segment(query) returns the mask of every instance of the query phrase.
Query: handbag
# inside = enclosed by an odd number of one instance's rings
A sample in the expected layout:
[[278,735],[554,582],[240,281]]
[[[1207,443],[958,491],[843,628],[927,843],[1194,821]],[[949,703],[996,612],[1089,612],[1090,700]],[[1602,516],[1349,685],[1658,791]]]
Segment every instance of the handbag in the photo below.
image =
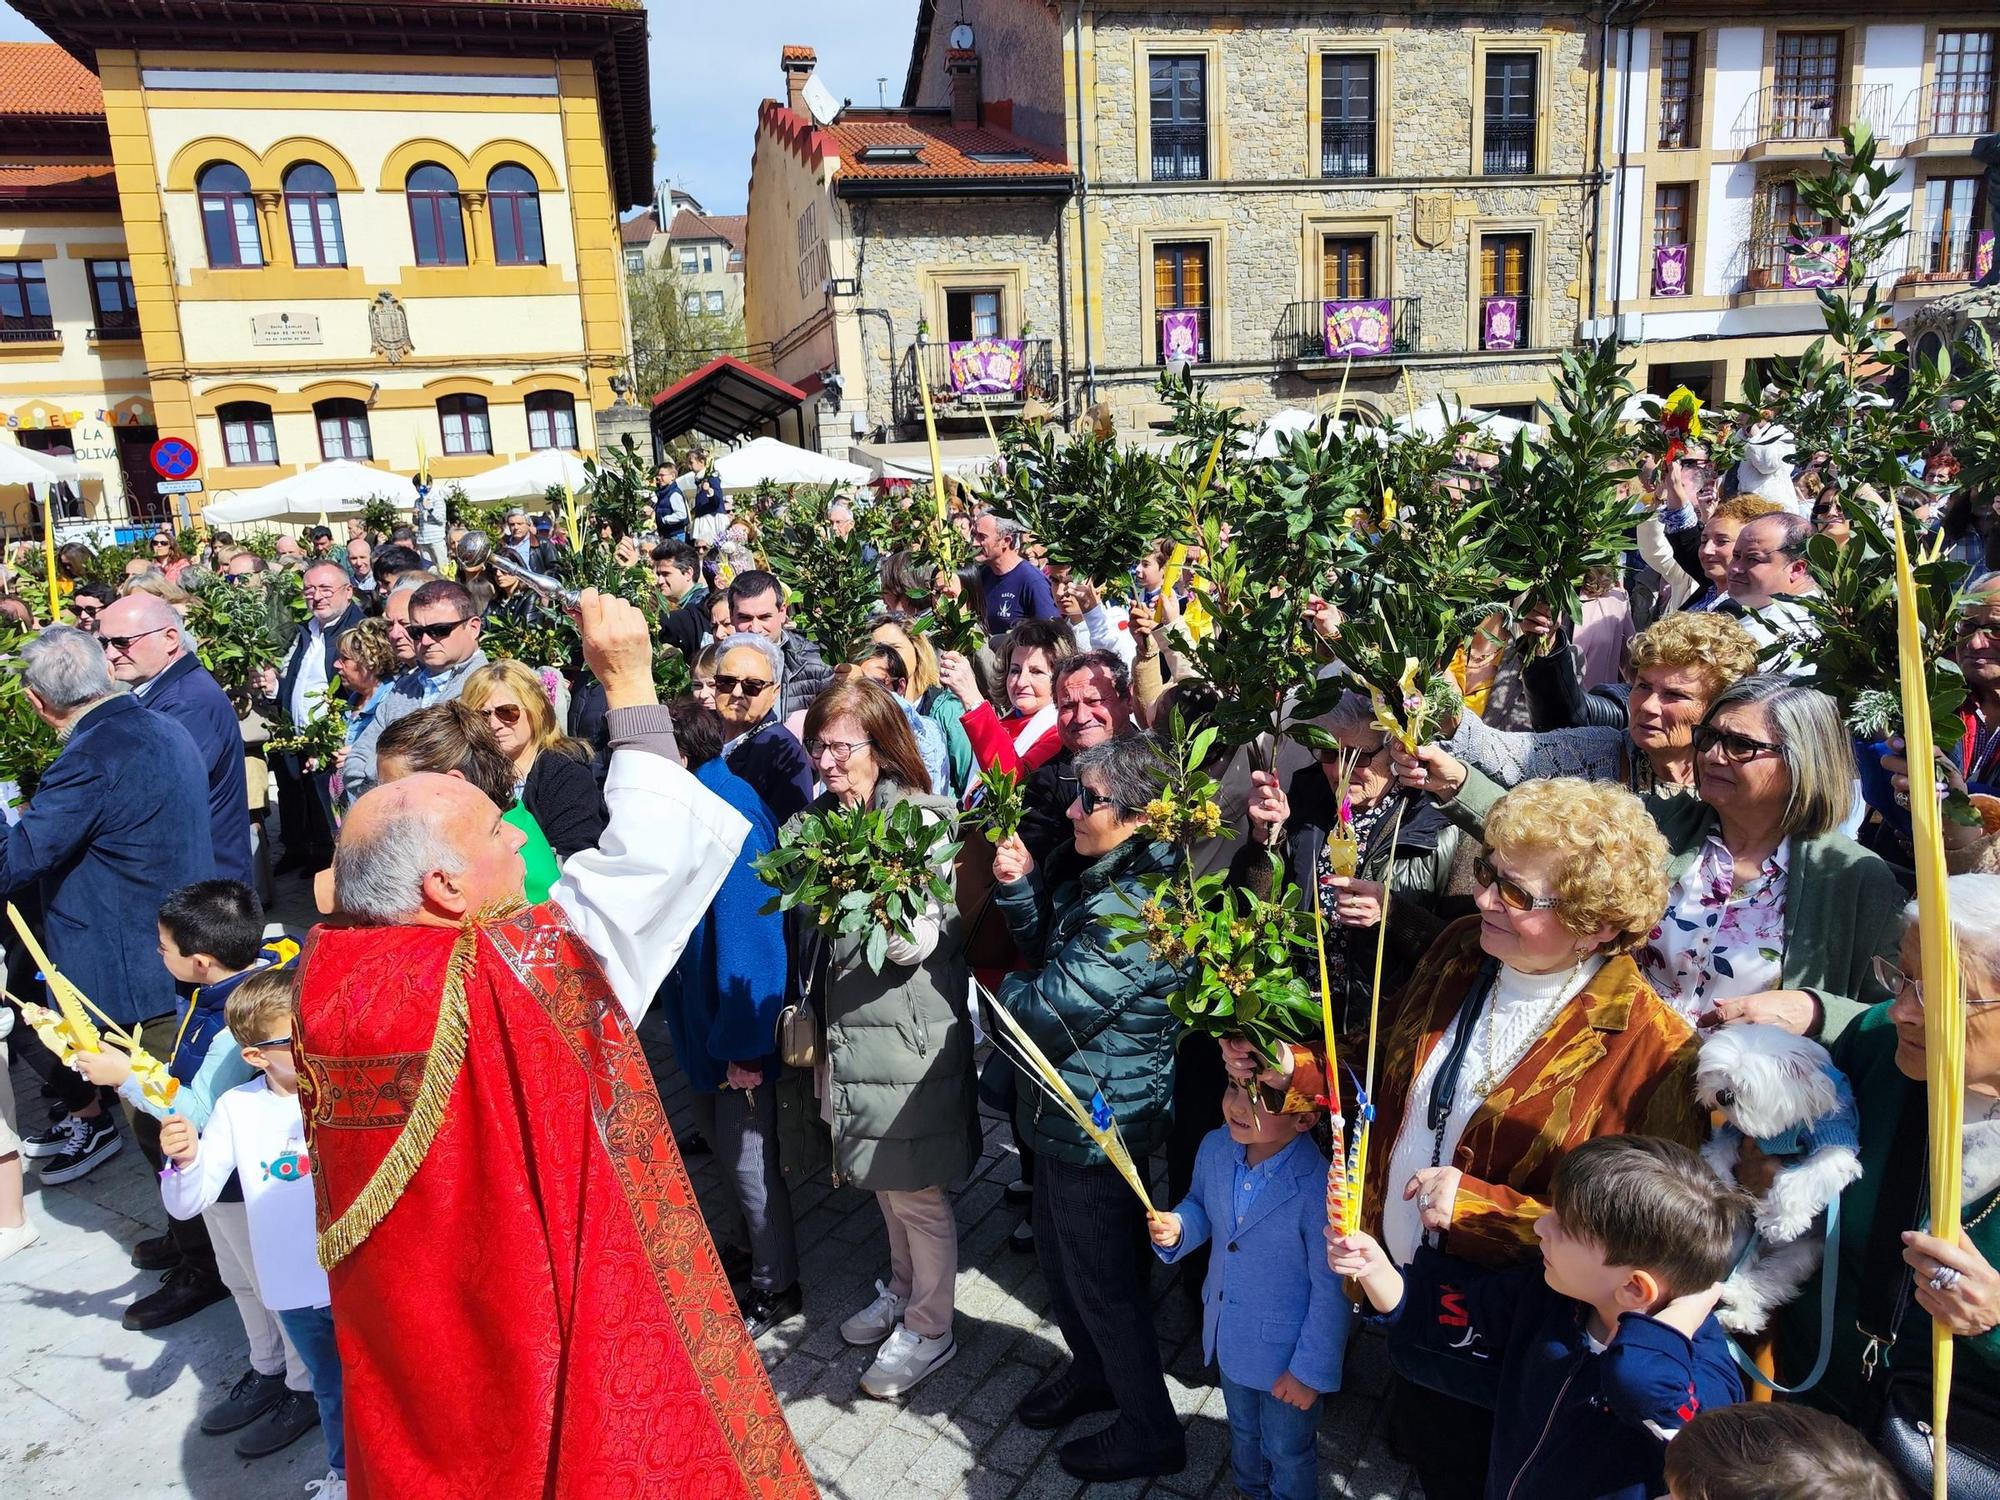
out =
[[[2000,1500],[2000,1399],[1960,1378],[1953,1383],[1947,1435],[1949,1488],[1953,1500]],[[1933,1494],[1932,1384],[1927,1371],[1892,1374],[1887,1383],[1881,1415],[1870,1437],[1903,1481],[1923,1495]]]
[[815,1068],[820,1057],[821,1041],[817,1014],[809,1003],[802,1002],[785,1006],[779,1014],[776,1026],[776,1049],[781,1059],[788,1067],[809,1070]]

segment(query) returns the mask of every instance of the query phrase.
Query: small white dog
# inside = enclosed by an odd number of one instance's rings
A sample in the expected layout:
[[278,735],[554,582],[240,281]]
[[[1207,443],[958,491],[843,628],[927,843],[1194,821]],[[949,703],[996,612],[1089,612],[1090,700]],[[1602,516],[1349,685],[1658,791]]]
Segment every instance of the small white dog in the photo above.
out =
[[1814,1222],[1845,1187],[1863,1174],[1858,1155],[1858,1116],[1849,1084],[1819,1044],[1767,1023],[1720,1027],[1701,1045],[1695,1086],[1702,1105],[1723,1112],[1726,1122],[1702,1150],[1705,1160],[1724,1181],[1735,1184],[1740,1143],[1747,1135],[1780,1164],[1777,1177],[1756,1205],[1755,1224],[1758,1242],[1752,1256],[1726,1280],[1717,1317],[1727,1328],[1748,1334],[1762,1330],[1773,1311],[1789,1302],[1820,1262],[1825,1234]]

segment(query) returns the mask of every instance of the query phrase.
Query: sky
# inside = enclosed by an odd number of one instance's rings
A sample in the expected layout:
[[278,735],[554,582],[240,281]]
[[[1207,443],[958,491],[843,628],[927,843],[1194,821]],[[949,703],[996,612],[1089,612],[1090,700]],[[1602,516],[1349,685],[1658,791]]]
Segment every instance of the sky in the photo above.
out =
[[[741,213],[745,208],[757,107],[763,98],[784,96],[779,51],[784,44],[812,45],[819,57],[818,74],[835,97],[874,106],[884,90],[891,105],[899,101],[909,55],[917,0],[864,0],[838,7],[816,0],[649,0],[651,93],[658,151],[656,175],[693,194],[711,213]],[[41,34],[4,0],[0,0],[0,40],[40,39]]]

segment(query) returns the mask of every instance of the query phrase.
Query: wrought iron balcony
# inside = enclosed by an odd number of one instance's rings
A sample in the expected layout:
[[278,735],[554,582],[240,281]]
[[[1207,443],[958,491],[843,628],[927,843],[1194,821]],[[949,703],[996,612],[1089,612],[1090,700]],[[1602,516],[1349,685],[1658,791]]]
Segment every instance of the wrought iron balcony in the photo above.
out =
[[1487,119],[1484,127],[1483,172],[1487,175],[1527,175],[1535,171],[1536,129],[1533,122],[1502,119]]
[[94,343],[108,341],[136,340],[142,336],[140,326],[135,318],[108,321],[91,327],[89,331],[89,340]]
[[[1794,248],[1815,237],[1817,232],[1803,229],[1762,230],[1752,235],[1739,252],[1743,292],[1791,291],[1808,293],[1816,289],[1821,273],[1836,273],[1844,277],[1845,265],[1792,267]],[[1788,276],[1788,268],[1801,273]],[[1889,269],[1876,266],[1877,273]]]
[[1328,178],[1364,178],[1376,175],[1375,153],[1377,134],[1375,121],[1336,120],[1323,122],[1321,130],[1322,152],[1322,176]]
[[922,422],[921,380],[929,390],[934,410],[939,414],[970,415],[983,406],[991,411],[1017,408],[1031,398],[1051,398],[1055,388],[1051,341],[1043,337],[1011,340],[992,339],[912,344],[905,349],[896,374],[894,400],[899,424]]
[[1203,180],[1208,176],[1207,157],[1208,130],[1205,125],[1170,125],[1155,124],[1150,128],[1152,176],[1153,181],[1174,181]]
[[1931,84],[1907,94],[1895,122],[1893,137],[1895,142],[1922,155],[1934,151],[1942,154],[1963,155],[1971,139],[1993,131],[1996,112],[1994,81],[1974,79]]
[[60,343],[60,336],[51,319],[30,319],[10,319],[0,325],[0,344]]
[[1775,83],[1756,90],[1741,110],[1733,134],[1735,147],[1750,156],[1769,155],[1815,156],[1824,144],[1835,140],[1850,123],[1866,123],[1881,136],[1890,135],[1888,85],[1872,85]]
[[1940,230],[1914,230],[1899,243],[1900,265],[1876,268],[1899,271],[1897,290],[1920,286],[1969,282],[1978,277],[1981,243],[1984,238],[1988,256],[1993,252],[1989,232],[1967,226]]
[[[1272,336],[1273,360],[1297,364],[1338,363],[1350,358],[1391,357],[1415,351],[1421,346],[1421,298],[1414,296],[1376,299],[1333,299],[1288,303]],[[1387,309],[1388,348],[1382,348],[1375,316]]]

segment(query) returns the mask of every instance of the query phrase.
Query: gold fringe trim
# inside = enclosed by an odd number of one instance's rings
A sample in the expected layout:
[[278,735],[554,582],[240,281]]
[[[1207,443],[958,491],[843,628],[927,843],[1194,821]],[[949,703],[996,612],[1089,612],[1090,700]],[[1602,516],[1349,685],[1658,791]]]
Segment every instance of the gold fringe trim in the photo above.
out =
[[460,929],[449,959],[437,1025],[417,1093],[404,1126],[386,1156],[350,1206],[317,1239],[317,1256],[324,1270],[332,1270],[364,1242],[398,1201],[427,1155],[444,1120],[446,1105],[466,1057],[469,1028],[467,983],[475,962],[479,935],[476,917]]

